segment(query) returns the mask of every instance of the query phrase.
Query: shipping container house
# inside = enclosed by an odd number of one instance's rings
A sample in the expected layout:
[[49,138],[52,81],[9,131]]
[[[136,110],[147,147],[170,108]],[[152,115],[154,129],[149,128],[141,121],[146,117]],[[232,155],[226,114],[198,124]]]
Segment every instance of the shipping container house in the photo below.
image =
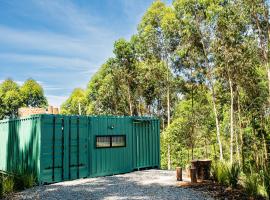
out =
[[35,174],[40,184],[51,183],[88,177],[95,177],[129,172],[140,169],[149,168],[160,168],[160,129],[159,120],[155,118],[145,117],[128,117],[106,116],[83,116],[51,115],[43,114],[41,115],[33,115],[25,118],[4,120],[0,121],[0,170],[8,172],[15,172],[28,170]]

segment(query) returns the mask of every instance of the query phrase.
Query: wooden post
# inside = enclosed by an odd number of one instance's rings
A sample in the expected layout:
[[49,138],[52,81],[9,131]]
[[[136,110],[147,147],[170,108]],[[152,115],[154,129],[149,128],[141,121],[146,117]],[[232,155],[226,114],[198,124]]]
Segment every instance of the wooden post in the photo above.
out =
[[176,175],[177,181],[182,181],[182,168],[181,167],[177,167],[176,170]]
[[190,168],[190,173],[191,183],[197,183],[196,169],[197,168]]

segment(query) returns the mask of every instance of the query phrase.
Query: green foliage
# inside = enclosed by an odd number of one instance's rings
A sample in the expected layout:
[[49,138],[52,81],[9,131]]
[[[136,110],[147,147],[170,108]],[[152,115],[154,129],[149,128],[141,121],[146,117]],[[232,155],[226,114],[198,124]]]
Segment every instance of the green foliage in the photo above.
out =
[[86,95],[84,90],[80,88],[75,88],[77,89],[74,89],[70,97],[62,104],[61,109],[61,113],[64,114],[70,114],[77,115],[82,114],[80,115],[85,115],[87,111],[87,102]]
[[229,182],[229,175],[228,164],[223,162],[217,162],[212,165],[211,172],[214,179],[214,180],[223,185],[227,185]]
[[259,175],[255,173],[251,173],[250,175],[246,176],[245,180],[244,178],[244,183],[245,191],[246,191],[248,195],[255,197],[258,196],[259,192]]
[[3,178],[3,194],[6,195],[11,193],[14,192],[15,186],[14,178],[11,176],[7,176]]
[[236,188],[239,180],[240,172],[241,174],[241,169],[238,163],[234,163],[228,167],[228,181],[230,186],[232,186],[232,188]]
[[6,117],[10,117],[12,118],[17,117],[18,113],[18,108],[25,106],[30,107],[43,107],[47,105],[47,101],[44,95],[43,89],[42,88],[37,82],[32,79],[26,80],[22,87],[19,87],[19,85],[11,79],[7,79],[1,83],[0,86],[0,119],[2,119]]
[[4,194],[3,181],[3,176],[4,175],[0,174],[0,198],[2,198]]
[[1,118],[8,116],[9,117],[13,117],[17,116],[18,109],[22,104],[22,100],[21,98],[18,84],[13,81],[14,80],[8,79],[6,80],[0,84],[0,98],[2,102],[3,109],[1,114],[0,115]]
[[269,199],[270,197],[270,170],[268,169],[266,170],[264,170],[263,173],[263,185],[265,190],[268,197]]
[[21,190],[33,187],[36,183],[36,178],[32,173],[26,172],[21,174],[20,174],[14,177],[15,186],[16,190]]
[[27,79],[21,87],[20,89],[20,93],[22,100],[23,106],[30,107],[43,107],[47,106],[47,101],[45,95],[44,97],[44,93],[43,89],[40,84],[38,84],[35,80],[31,79]]

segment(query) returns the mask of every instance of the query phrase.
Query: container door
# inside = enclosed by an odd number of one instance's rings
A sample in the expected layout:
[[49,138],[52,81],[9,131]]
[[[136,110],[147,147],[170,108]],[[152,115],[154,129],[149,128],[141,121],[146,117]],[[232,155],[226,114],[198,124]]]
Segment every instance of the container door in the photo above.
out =
[[49,183],[58,182],[65,180],[77,179],[78,178],[87,177],[88,173],[88,128],[88,122],[87,117],[73,117],[57,115],[56,116],[50,115],[44,115],[42,122],[41,149],[41,158],[40,162],[41,174],[41,182],[45,183]]
[[135,147],[134,148],[133,157],[135,169],[155,167],[159,167],[159,133],[158,120],[144,120],[140,119],[138,120],[134,120],[133,123],[133,137],[135,142],[134,143]]
[[68,138],[67,136],[68,142],[68,153],[67,151],[68,159],[68,180],[76,179],[84,177],[87,177],[88,173],[88,121],[86,117],[70,117],[69,120],[69,125]]

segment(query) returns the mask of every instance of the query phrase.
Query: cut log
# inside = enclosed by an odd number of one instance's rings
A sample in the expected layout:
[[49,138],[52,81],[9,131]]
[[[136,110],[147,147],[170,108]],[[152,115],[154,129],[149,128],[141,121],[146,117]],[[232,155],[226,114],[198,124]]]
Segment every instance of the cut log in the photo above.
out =
[[182,168],[181,167],[177,167],[176,170],[176,175],[177,181],[182,181]]
[[196,168],[190,168],[190,173],[191,183],[197,183],[197,177]]

